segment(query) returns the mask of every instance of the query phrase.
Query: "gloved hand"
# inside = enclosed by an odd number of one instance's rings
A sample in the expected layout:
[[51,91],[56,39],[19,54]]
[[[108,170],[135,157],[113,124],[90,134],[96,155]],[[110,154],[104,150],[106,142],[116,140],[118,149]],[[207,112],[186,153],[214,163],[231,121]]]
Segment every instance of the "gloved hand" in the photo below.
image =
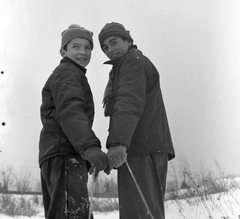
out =
[[111,146],[108,151],[107,154],[109,160],[109,164],[111,170],[113,168],[117,168],[119,167],[125,162],[127,157],[127,152],[126,154],[127,147],[124,145],[119,145],[115,146]]
[[[107,155],[99,148],[94,146],[93,146],[86,149],[83,154],[83,158],[89,161],[92,165],[92,166],[89,171],[89,172],[91,175],[94,171],[94,177],[97,177],[100,171],[105,170],[105,171],[108,175],[110,172],[109,163]],[[95,168],[95,172],[94,170]]]

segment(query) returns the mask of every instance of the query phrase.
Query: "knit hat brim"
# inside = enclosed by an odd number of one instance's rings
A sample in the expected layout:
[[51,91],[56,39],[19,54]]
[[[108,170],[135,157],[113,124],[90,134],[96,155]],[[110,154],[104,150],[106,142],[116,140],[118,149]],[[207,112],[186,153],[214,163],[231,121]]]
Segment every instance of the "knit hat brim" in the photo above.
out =
[[99,37],[99,41],[101,48],[102,48],[104,40],[108,37],[111,36],[115,36],[122,37],[122,38],[130,40],[133,44],[133,40],[131,36],[129,31],[125,29],[123,25],[115,22],[111,22],[113,23],[107,23],[103,28],[99,34],[98,39]]

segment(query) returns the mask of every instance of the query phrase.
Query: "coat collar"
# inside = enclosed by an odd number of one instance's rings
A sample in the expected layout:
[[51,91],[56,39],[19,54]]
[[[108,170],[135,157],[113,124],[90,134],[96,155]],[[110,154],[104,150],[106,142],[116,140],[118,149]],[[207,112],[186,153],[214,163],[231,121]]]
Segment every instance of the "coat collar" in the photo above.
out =
[[59,62],[64,63],[71,63],[81,70],[85,75],[87,70],[87,69],[78,64],[69,58],[67,57],[65,57]]

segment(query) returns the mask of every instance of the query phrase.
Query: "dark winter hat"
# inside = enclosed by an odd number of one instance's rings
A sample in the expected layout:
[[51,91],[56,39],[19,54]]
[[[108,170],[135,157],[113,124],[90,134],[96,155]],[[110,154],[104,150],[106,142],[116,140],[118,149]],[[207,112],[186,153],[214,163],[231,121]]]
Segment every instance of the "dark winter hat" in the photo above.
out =
[[83,38],[89,40],[90,43],[93,50],[93,33],[90,31],[82,27],[77,24],[73,24],[69,25],[68,29],[64,30],[61,34],[62,38],[61,43],[61,47],[60,52],[62,56],[62,50],[65,45],[70,41],[75,38]]
[[126,30],[124,26],[122,24],[114,22],[110,22],[112,23],[107,23],[102,29],[98,36],[101,48],[102,48],[104,40],[108,37],[111,36],[118,36],[123,38],[128,39],[133,43],[133,40],[130,34],[130,31]]

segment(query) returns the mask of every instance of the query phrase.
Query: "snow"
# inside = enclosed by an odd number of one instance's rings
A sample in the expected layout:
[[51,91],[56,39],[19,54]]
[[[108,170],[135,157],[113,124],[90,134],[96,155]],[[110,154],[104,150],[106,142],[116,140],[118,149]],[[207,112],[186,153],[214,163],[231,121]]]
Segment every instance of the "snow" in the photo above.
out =
[[[183,218],[188,219],[240,219],[240,188],[228,191],[227,193],[220,193],[205,197],[204,196],[200,197],[191,198],[171,201],[166,201],[165,204],[166,219],[179,219]],[[111,212],[107,212],[103,213],[99,212],[94,212],[94,219],[119,219],[119,211],[113,211]],[[0,219],[14,219],[12,218],[19,219],[43,219],[44,217],[43,207],[41,205],[40,209],[39,214],[33,217],[20,216],[16,217],[12,217],[0,214]]]
[[191,219],[240,219],[240,189],[232,192],[231,191],[226,194],[221,193],[212,195],[206,198],[202,197],[187,199],[176,201],[169,201],[165,203],[166,219],[176,219],[180,218]]
[[[103,213],[95,212],[94,215],[94,219],[118,219],[119,217],[119,213],[116,211],[112,211],[114,212]],[[42,210],[42,212],[37,215],[38,216],[32,217],[21,216],[17,217],[13,217],[2,215],[0,213],[0,219],[14,219],[12,218],[17,219],[43,219],[44,217],[44,213]]]

